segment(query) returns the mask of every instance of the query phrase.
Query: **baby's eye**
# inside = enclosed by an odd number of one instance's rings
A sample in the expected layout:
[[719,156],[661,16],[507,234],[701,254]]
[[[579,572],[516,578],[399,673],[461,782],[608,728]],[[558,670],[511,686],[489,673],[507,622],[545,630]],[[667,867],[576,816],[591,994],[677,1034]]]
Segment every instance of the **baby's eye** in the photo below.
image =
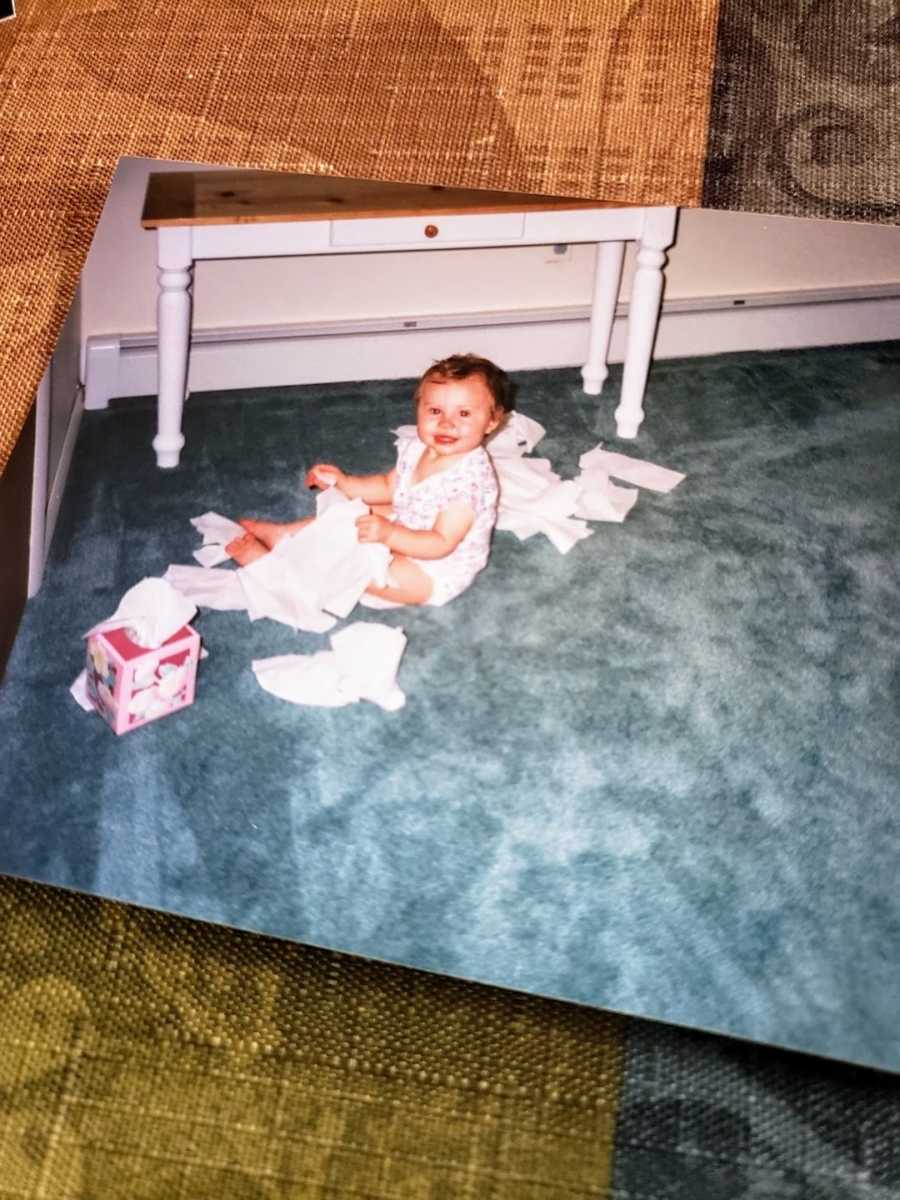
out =
[[459,412],[460,417],[465,418],[470,417],[470,410],[464,409]]
[[440,409],[433,407],[428,410],[429,415],[436,416],[440,415]]

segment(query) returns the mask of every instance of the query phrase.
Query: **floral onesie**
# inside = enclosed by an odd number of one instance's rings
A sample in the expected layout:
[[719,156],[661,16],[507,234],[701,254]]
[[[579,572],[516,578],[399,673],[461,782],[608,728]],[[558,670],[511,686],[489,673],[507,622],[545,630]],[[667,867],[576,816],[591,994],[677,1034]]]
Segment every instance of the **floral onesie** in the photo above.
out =
[[399,443],[393,508],[397,521],[411,530],[431,530],[440,512],[454,502],[469,504],[475,515],[473,525],[457,547],[443,559],[411,559],[432,579],[433,589],[428,605],[441,606],[462,593],[488,561],[491,536],[497,517],[499,489],[493,465],[485,449],[479,446],[448,468],[417,483],[412,483],[412,474],[425,448],[416,436]]

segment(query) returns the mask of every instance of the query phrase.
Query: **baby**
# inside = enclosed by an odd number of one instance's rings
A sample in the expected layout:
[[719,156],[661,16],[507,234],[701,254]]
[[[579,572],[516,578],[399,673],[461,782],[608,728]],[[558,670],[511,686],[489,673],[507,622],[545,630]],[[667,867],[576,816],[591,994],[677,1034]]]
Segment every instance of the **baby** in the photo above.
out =
[[[487,562],[492,532],[497,518],[499,490],[492,462],[483,445],[512,409],[512,390],[507,375],[489,360],[473,355],[454,355],[433,364],[421,378],[415,391],[417,437],[401,442],[396,466],[386,474],[353,476],[330,464],[316,463],[305,476],[308,487],[336,486],[348,499],[361,499],[372,510],[355,521],[359,543],[384,543],[392,554],[386,587],[369,584],[367,594],[389,604],[443,605],[463,592]],[[298,531],[315,517],[284,524],[247,519],[239,521],[247,532],[227,545],[226,551],[242,566],[268,552],[281,539]]]

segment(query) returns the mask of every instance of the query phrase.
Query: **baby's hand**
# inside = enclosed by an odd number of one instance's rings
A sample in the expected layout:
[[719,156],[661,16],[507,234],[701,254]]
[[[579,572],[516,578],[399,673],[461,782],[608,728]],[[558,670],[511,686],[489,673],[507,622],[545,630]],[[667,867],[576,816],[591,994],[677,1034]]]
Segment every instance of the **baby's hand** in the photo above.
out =
[[337,467],[330,464],[315,464],[307,473],[305,480],[306,486],[310,488],[327,488],[333,485],[339,485],[345,474]]
[[366,514],[356,519],[357,536],[360,543],[387,543],[389,537],[394,528],[392,522],[377,514]]

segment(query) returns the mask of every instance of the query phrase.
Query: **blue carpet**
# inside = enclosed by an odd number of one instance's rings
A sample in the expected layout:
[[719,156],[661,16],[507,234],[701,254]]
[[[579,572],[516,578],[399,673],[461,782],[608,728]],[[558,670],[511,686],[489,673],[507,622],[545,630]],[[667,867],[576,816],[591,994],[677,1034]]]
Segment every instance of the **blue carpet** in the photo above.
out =
[[203,612],[196,623],[207,647],[195,706],[120,739],[74,704],[66,689],[81,666],[81,636],[137,579],[190,559],[197,540],[187,518],[206,510],[288,517],[312,510],[299,482],[308,464],[324,458],[363,472],[392,462],[391,428],[410,419],[408,383],[328,385],[191,397],[182,467],[158,473],[149,448],[156,413],[148,400],[86,414],[44,588],[29,605],[2,692],[0,871],[331,948],[871,1065],[900,1070],[895,1001],[900,991],[900,636],[896,526],[900,512],[900,343],[660,362],[652,370],[640,440],[617,445],[610,433],[621,373],[614,370],[601,403],[582,394],[577,371],[519,373],[519,408],[548,428],[539,449],[565,477],[597,441],[687,472],[687,481],[667,496],[644,492],[624,525],[603,525],[563,557],[544,539],[497,534],[490,564],[474,588],[446,608],[353,614],[402,626],[410,639],[399,676],[408,704],[392,715],[366,703],[335,710],[294,707],[261,691],[248,665],[253,657],[322,649],[328,641],[238,613]]

